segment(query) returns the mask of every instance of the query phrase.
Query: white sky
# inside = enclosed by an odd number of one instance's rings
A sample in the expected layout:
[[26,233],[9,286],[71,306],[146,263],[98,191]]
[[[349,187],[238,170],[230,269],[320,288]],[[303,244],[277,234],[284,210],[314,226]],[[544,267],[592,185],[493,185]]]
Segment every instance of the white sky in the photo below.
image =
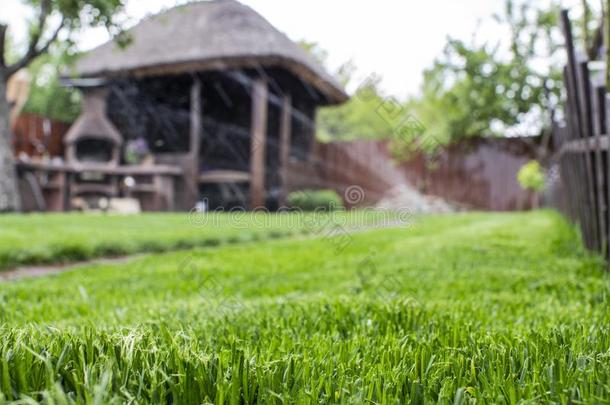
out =
[[[382,87],[387,93],[402,98],[408,95],[416,94],[422,81],[422,73],[442,51],[448,35],[468,41],[481,22],[486,21],[480,28],[480,38],[495,42],[505,40],[508,36],[489,20],[492,13],[502,12],[504,0],[378,0],[374,1],[354,0],[240,0],[264,16],[274,25],[294,40],[315,41],[328,51],[330,67],[335,68],[346,61],[353,60],[358,69],[359,80],[363,80],[369,73],[377,73],[383,77]],[[25,33],[24,20],[28,12],[19,0],[0,0],[0,20],[8,22],[14,36],[21,38]],[[130,23],[136,23],[140,18],[176,4],[178,0],[129,0],[126,12]],[[79,47],[84,50],[89,49],[106,41],[109,35],[102,29],[90,29],[79,35]],[[564,0],[570,4],[577,0]]]

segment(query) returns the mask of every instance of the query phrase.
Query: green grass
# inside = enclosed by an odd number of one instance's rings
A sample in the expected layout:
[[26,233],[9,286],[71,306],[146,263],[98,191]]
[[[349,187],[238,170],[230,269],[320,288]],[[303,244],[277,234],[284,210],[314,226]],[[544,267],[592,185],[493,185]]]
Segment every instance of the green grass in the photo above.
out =
[[344,236],[255,242],[190,251],[147,255],[122,264],[96,265],[42,279],[24,280],[3,285],[0,295],[0,389],[6,401],[70,403],[378,403],[610,403],[610,339],[609,282],[600,261],[585,254],[572,228],[551,211],[526,214],[470,214],[422,218],[411,226]]
[[[314,233],[320,229],[325,229],[327,223],[323,214],[252,214],[243,212],[231,214],[226,213],[200,214],[146,214],[134,216],[125,216],[94,214],[60,214],[6,215],[0,216],[0,270],[23,265],[64,263],[111,256],[116,256],[146,252],[162,252],[199,247],[208,247],[222,244],[283,237],[303,233]],[[392,214],[375,212],[352,213],[338,212],[333,214],[332,221],[342,225],[374,223],[378,220],[392,218]]]

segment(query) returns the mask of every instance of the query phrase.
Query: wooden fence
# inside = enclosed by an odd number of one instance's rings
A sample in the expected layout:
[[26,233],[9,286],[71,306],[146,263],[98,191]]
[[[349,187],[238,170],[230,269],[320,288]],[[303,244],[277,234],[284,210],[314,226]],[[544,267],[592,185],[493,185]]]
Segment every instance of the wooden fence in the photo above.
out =
[[[311,158],[306,162],[291,162],[288,166],[288,191],[293,191],[309,188],[317,188],[332,189],[343,195],[351,186],[356,186],[363,190],[362,199],[355,205],[369,206],[374,204],[384,197],[391,189],[402,184],[408,184],[407,177],[403,169],[393,162],[386,142],[370,140],[351,141],[323,143],[315,142]],[[349,207],[354,205],[346,202]]]
[[608,124],[610,116],[610,97],[604,84],[603,73],[592,71],[588,60],[578,54],[575,48],[570,21],[566,10],[561,12],[561,20],[567,55],[567,64],[564,70],[564,77],[566,92],[565,115],[565,125],[554,124],[553,138],[557,153],[556,157],[560,172],[565,203],[564,209],[573,222],[580,226],[585,244],[590,249],[608,257],[609,247],[610,217],[608,207],[610,200],[610,171],[609,158],[610,144],[608,132]]
[[63,138],[71,124],[57,121],[51,119],[28,113],[21,113],[13,127],[14,137],[13,144],[16,157],[21,154],[25,154],[31,157],[41,157],[46,154],[52,157],[57,156],[64,157],[64,151]]
[[331,188],[342,194],[351,186],[359,186],[364,192],[362,205],[374,204],[396,186],[409,185],[426,194],[436,196],[468,209],[503,211],[525,210],[531,208],[532,194],[521,188],[517,180],[517,174],[522,165],[535,158],[535,140],[522,138],[472,138],[442,149],[432,161],[423,154],[416,154],[407,161],[400,163],[393,161],[387,141],[366,140],[324,143],[315,143],[310,162],[290,162],[288,173],[288,190],[292,191],[307,188]]
[[509,138],[470,138],[441,149],[432,160],[423,154],[417,154],[400,166],[410,182],[421,192],[440,197],[468,209],[500,211],[517,211],[531,209],[535,195],[521,187],[517,179],[518,172],[525,163],[536,158],[536,150],[538,139],[517,137]]

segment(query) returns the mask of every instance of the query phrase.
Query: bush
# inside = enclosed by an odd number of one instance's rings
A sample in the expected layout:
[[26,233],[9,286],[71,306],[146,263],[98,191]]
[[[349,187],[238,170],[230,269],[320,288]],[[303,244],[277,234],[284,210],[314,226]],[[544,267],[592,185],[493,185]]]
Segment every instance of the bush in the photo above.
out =
[[301,191],[293,192],[288,195],[287,200],[289,207],[306,211],[313,211],[317,209],[324,209],[330,211],[335,210],[339,208],[343,208],[343,202],[340,196],[334,190],[305,190]]
[[517,178],[522,188],[527,190],[540,191],[544,187],[545,179],[545,175],[543,170],[539,162],[533,160],[522,166],[518,173]]

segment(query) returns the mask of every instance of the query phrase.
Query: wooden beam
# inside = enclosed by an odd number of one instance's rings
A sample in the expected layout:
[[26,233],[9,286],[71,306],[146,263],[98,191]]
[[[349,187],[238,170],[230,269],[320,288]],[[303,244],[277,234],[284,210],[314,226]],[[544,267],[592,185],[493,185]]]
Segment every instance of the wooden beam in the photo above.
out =
[[[606,177],[607,181],[606,184],[606,188],[607,196],[606,194],[607,204],[607,215],[606,219],[608,232],[610,233],[610,148],[605,148],[606,154]],[[603,120],[602,131],[607,132],[610,127],[610,94],[605,93],[605,102],[604,104],[605,108],[601,111],[599,113],[604,116]],[[607,241],[608,245],[607,250],[607,259],[610,259],[610,237],[607,237]],[[599,146],[603,149],[601,142],[601,135],[600,137]]]
[[288,184],[288,166],[290,158],[290,154],[292,131],[292,101],[290,95],[284,95],[282,102],[282,106],[280,122],[280,166],[281,186],[280,205],[285,206],[288,190],[287,188]]
[[309,128],[308,135],[310,138],[309,148],[307,157],[307,161],[309,161],[313,155],[316,143],[317,131],[317,126],[316,124],[317,120],[317,116],[318,110],[316,106],[311,106],[308,110],[308,114],[310,126]]
[[[590,87],[588,70],[586,61],[577,61],[571,24],[567,10],[563,9],[560,14],[560,20],[564,36],[567,55],[567,76],[566,87],[568,94],[568,102],[573,102],[571,126],[573,130],[572,138],[579,138],[583,139],[593,137],[590,116]],[[578,194],[582,196],[581,224],[588,248],[599,248],[599,231],[595,217],[599,214],[596,208],[597,203],[595,196],[592,159],[590,153],[583,153],[578,156],[577,160],[583,160],[584,180],[577,183],[581,189]]]
[[6,42],[6,34],[8,27],[7,25],[0,23],[0,68],[5,68],[6,66],[5,54]]
[[198,177],[200,168],[199,153],[201,140],[200,139],[202,131],[202,86],[200,78],[194,74],[192,76],[193,80],[190,93],[190,132],[189,151],[184,161],[180,164],[184,173],[182,191],[177,193],[178,205],[180,209],[193,209],[199,198],[199,192]]
[[568,11],[565,9],[560,12],[560,19],[562,30],[564,35],[567,58],[566,73],[564,76],[566,80],[566,87],[569,94],[568,98],[573,101],[573,105],[574,111],[572,112],[575,119],[573,123],[573,130],[578,134],[570,134],[575,138],[581,137],[582,130],[581,119],[582,116],[581,111],[580,95],[577,90],[576,64],[577,66],[571,23],[568,15]]
[[313,70],[302,64],[285,58],[268,56],[269,57],[250,57],[220,58],[211,59],[204,62],[187,62],[169,65],[145,67],[140,67],[129,70],[129,74],[139,78],[153,76],[177,75],[192,72],[215,71],[219,70],[226,71],[233,69],[251,69],[280,66],[286,69],[291,73],[296,76],[303,79],[305,83],[311,83],[314,89],[325,95],[329,102],[322,100],[323,104],[336,104],[345,102],[350,98],[344,91],[336,87],[317,75]]
[[[567,94],[565,106],[567,127],[560,153],[561,156],[565,152],[575,152],[573,148],[577,147],[580,139],[578,124],[578,110],[575,101],[575,86],[571,78],[568,66],[564,66],[564,80]],[[571,192],[567,193],[572,202],[573,214],[573,222],[583,225],[581,219],[584,215],[585,208],[582,196],[584,196],[583,185],[584,182],[580,181],[576,178],[577,174],[575,160],[574,156],[570,156],[570,153],[565,153],[564,162],[565,160],[565,173],[569,183]]]
[[200,143],[201,143],[200,137],[202,132],[202,104],[201,100],[202,90],[201,80],[197,75],[193,75],[193,82],[191,87],[190,104],[191,105],[190,112],[190,154],[198,161]]
[[[594,169],[595,165],[595,158],[594,151],[596,144],[589,153],[584,154],[587,194],[588,199],[586,217],[591,234],[591,238],[592,248],[601,252],[601,238],[598,219],[599,213],[598,202],[596,196],[596,174]],[[576,93],[580,95],[581,110],[581,138],[594,138],[592,120],[591,85],[587,60],[577,63],[576,69],[577,89]]]
[[592,152],[597,146],[598,141],[601,149],[606,149],[610,148],[610,140],[608,135],[600,135],[598,138],[594,137],[578,139],[566,142],[561,149],[560,154],[568,153],[569,152],[575,153]]
[[268,101],[268,85],[263,79],[258,78],[254,80],[251,93],[252,101],[251,136],[251,154],[250,158],[251,162],[251,208],[256,209],[265,205],[265,168],[266,164],[265,160],[267,127]]
[[597,206],[600,250],[603,256],[607,257],[607,232],[608,230],[606,220],[607,201],[604,186],[605,177],[603,165],[601,142],[601,135],[606,132],[605,125],[605,86],[600,86],[592,89],[591,115],[592,125],[595,142],[595,149],[594,158],[595,164],[594,168],[595,176],[595,187],[597,199]]

